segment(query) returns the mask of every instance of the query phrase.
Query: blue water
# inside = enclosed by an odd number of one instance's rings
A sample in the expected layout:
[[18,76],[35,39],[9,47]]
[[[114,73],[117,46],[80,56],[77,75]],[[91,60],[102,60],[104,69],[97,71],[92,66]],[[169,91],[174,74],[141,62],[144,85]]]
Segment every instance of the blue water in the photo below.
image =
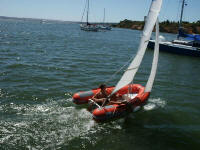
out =
[[[93,121],[91,115],[87,110],[87,106],[78,106],[72,103],[72,93],[80,91],[89,90],[96,87],[100,84],[109,81],[107,85],[115,85],[120,78],[123,72],[121,72],[109,80],[112,75],[124,65],[130,59],[135,56],[141,35],[141,31],[113,28],[113,30],[108,32],[85,32],[80,30],[78,24],[66,22],[52,21],[41,22],[40,20],[14,19],[1,19],[0,22],[0,149],[78,149],[94,149],[99,150],[116,149],[158,150],[162,149],[171,150],[186,150],[190,149],[194,150],[199,149],[200,143],[200,104],[199,100],[200,94],[200,63],[199,58],[183,56],[160,52],[159,64],[156,78],[150,98],[147,104],[137,113],[130,115],[129,117],[104,124],[98,124]],[[134,81],[145,86],[151,67],[153,51],[147,50],[145,57]],[[160,33],[169,40],[176,38],[176,35]]]

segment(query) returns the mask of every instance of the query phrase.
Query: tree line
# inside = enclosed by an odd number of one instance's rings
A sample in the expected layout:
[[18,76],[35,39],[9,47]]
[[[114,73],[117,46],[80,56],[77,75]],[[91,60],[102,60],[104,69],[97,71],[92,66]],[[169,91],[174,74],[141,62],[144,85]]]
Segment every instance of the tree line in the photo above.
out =
[[[121,21],[117,24],[113,25],[113,27],[126,28],[137,30],[142,30],[144,26],[144,21],[134,21],[126,19],[122,21]],[[173,33],[177,33],[178,31],[179,26],[179,22],[171,21],[167,20],[159,23],[160,28],[160,32]],[[184,29],[186,33],[191,34],[200,34],[200,20],[199,20],[195,22],[190,22],[184,21],[182,22],[182,26]]]

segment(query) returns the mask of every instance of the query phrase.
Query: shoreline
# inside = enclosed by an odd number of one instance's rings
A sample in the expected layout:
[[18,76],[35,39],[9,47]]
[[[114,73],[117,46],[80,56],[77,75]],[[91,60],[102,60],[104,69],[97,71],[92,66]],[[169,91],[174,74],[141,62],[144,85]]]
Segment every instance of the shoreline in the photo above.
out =
[[[135,21],[124,19],[126,20],[121,21],[117,24],[116,25],[112,25],[113,27],[124,28],[136,30],[143,30],[144,25],[144,21]],[[166,33],[170,33],[177,34],[178,32],[178,22],[171,22],[168,20],[166,21],[160,22],[160,32]],[[186,33],[191,34],[200,34],[200,19],[199,21],[191,23],[189,22],[184,22],[183,21],[182,26],[186,32]]]

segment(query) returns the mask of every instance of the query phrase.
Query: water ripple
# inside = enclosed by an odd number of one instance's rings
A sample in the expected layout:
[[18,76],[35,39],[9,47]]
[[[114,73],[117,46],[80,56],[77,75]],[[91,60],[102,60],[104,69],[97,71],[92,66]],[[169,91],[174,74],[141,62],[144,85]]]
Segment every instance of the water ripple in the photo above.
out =
[[[114,28],[111,32],[98,32],[94,33],[81,31],[78,24],[48,20],[44,23],[39,20],[15,19],[1,19],[0,30],[0,130],[0,149],[133,149],[180,149],[196,149],[199,145],[199,111],[200,107],[198,99],[200,95],[199,89],[200,85],[199,70],[200,63],[198,58],[185,57],[166,53],[160,53],[158,69],[152,92],[148,102],[141,111],[122,119],[105,124],[98,124],[93,121],[91,114],[87,111],[86,106],[78,106],[73,103],[71,98],[74,92],[89,90],[95,88],[100,84],[106,81],[131,58],[135,56],[141,35],[141,31]],[[147,50],[143,61],[133,82],[145,85],[150,72],[152,61],[153,51]],[[123,74],[123,69],[107,83],[109,85],[115,85]],[[168,34],[164,34],[169,40],[173,39],[176,35]]]

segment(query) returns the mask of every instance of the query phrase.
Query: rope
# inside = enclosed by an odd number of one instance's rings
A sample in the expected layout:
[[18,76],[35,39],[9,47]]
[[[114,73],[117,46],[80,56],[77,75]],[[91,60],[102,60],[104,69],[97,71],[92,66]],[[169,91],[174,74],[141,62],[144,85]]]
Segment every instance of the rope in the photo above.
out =
[[[117,74],[124,68],[126,67],[124,66],[127,66],[134,57],[133,55],[129,60],[128,62],[127,62],[118,70],[105,82],[104,83],[104,84],[108,84],[110,80],[114,78],[116,75]],[[125,71],[126,71],[126,70],[125,69]]]
[[[82,22],[84,14],[85,14],[85,10],[86,10],[87,3],[86,3],[84,9],[81,19],[81,23]],[[87,0],[85,1],[87,2]]]

